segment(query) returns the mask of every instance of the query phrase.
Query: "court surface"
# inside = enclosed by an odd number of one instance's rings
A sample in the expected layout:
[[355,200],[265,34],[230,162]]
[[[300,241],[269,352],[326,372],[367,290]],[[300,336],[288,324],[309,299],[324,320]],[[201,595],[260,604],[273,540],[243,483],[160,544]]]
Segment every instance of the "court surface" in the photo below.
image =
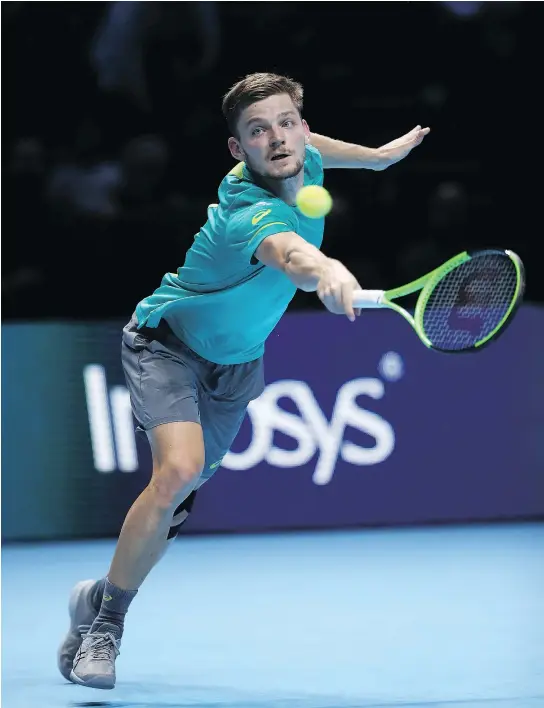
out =
[[121,654],[117,662],[118,684],[112,692],[87,689],[65,682],[56,669],[56,648],[68,625],[67,606],[68,592],[76,580],[101,576],[107,568],[114,548],[113,541],[7,546],[2,551],[2,707],[7,708],[75,708],[97,706],[116,708],[360,708],[400,706],[415,708],[544,708],[544,524],[531,523],[252,536],[182,537],[150,575],[128,612]]

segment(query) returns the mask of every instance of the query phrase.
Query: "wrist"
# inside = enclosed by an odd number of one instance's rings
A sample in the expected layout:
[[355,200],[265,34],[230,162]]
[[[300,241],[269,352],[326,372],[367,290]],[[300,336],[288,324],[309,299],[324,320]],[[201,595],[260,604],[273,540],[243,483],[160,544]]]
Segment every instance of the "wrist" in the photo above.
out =
[[328,280],[332,267],[332,259],[331,259],[323,254],[320,254],[321,257],[314,263],[312,275],[312,285],[311,290],[316,291],[323,280]]
[[313,247],[308,248],[309,244],[302,250],[293,250],[286,255],[285,272],[290,279],[298,288],[308,292],[315,291],[321,279],[325,277],[330,268],[329,261],[330,259]]
[[382,146],[376,149],[376,165],[373,169],[376,171],[381,171],[385,169],[391,165],[386,146]]
[[380,148],[369,148],[361,145],[355,146],[354,157],[359,168],[374,170],[378,170],[382,169],[381,165],[382,157],[380,152]]

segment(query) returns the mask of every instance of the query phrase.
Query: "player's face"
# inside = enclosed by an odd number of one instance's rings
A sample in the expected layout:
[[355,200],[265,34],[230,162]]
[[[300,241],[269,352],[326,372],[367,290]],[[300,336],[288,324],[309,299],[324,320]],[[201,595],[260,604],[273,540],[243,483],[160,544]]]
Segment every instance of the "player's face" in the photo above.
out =
[[295,176],[303,169],[306,141],[310,133],[306,121],[302,120],[298,111],[288,94],[278,94],[252,104],[243,110],[238,121],[239,139],[231,138],[228,143],[234,157],[245,162],[251,170],[268,179],[284,180]]

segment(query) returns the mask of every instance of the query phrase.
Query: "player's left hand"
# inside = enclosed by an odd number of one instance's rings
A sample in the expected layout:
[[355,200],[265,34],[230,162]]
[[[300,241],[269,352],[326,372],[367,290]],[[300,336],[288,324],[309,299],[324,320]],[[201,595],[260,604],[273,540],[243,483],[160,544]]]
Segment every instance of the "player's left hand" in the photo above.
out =
[[378,151],[380,155],[381,169],[384,169],[406,157],[414,147],[418,146],[423,140],[425,136],[429,134],[430,128],[428,127],[422,128],[419,124],[409,132],[397,139],[378,148]]

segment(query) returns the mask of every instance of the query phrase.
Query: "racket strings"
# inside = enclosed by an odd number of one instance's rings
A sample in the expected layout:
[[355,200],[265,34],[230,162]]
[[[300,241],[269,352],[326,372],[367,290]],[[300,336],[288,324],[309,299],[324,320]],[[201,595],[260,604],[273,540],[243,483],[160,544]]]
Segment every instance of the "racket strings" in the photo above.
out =
[[504,255],[494,254],[487,255],[469,260],[446,273],[435,285],[425,305],[423,316],[423,330],[434,347],[450,351],[456,351],[473,347],[490,335],[501,323],[507,314],[516,295],[518,277],[514,263]]

